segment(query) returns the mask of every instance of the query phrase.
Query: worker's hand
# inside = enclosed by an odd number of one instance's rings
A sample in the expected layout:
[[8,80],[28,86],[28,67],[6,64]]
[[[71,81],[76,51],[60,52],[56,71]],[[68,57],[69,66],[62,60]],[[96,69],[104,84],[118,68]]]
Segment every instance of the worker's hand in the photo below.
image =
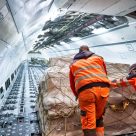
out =
[[110,82],[115,83],[118,81],[115,79]]
[[117,80],[115,79],[116,80],[112,80],[110,83],[110,89],[115,89],[117,86]]

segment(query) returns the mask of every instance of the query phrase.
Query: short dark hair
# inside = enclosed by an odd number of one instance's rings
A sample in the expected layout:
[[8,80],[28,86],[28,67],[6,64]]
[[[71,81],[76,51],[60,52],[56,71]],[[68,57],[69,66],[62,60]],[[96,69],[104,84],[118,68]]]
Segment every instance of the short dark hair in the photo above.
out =
[[82,45],[81,47],[80,45],[79,52],[85,51],[89,51],[89,47],[86,45]]
[[129,74],[131,74],[132,70],[136,70],[136,63],[132,64],[129,68]]

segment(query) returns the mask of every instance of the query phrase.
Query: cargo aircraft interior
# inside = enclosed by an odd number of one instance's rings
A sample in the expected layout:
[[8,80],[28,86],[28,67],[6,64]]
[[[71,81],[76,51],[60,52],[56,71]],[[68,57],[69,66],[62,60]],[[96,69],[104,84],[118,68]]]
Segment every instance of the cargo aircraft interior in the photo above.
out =
[[[39,91],[39,85],[49,66],[50,58],[62,58],[66,56],[70,56],[78,52],[80,45],[88,45],[91,51],[102,56],[107,63],[117,63],[130,65],[136,62],[136,0],[0,0],[0,136],[47,136],[42,132],[42,128],[38,111],[37,102]],[[125,136],[136,136],[136,123],[135,125],[135,131],[123,134]],[[74,136],[73,134],[68,136]]]

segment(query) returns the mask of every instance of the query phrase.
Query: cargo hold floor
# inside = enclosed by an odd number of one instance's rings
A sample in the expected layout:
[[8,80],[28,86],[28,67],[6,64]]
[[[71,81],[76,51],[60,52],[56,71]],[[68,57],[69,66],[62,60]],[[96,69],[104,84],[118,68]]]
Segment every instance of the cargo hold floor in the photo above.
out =
[[36,102],[38,91],[38,87],[39,81],[43,74],[44,69],[41,67],[32,67],[28,66],[27,62],[24,63],[20,65],[17,76],[10,90],[8,95],[5,99],[5,101],[3,105],[0,110],[0,136],[41,136],[39,125],[38,115],[37,113]]

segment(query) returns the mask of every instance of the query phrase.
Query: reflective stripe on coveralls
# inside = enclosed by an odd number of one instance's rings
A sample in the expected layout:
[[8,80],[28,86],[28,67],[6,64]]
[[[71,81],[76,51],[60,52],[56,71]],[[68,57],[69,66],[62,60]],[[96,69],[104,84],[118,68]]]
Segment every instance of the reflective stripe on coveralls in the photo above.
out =
[[75,87],[76,91],[83,86],[89,83],[96,82],[102,82],[109,83],[109,81],[107,77],[106,73],[103,66],[103,59],[97,56],[93,56],[86,59],[83,59],[79,60],[72,64],[71,69],[72,72],[75,78]]
[[86,66],[78,69],[78,70],[73,73],[74,75],[74,76],[80,72],[82,70],[86,70],[92,68],[92,69],[95,68],[102,68],[98,65],[89,65],[91,66]]
[[90,73],[90,74],[82,76],[75,81],[75,85],[76,85],[82,80],[89,78],[96,77],[94,78],[101,77],[106,78],[108,77],[104,74],[100,74]]

